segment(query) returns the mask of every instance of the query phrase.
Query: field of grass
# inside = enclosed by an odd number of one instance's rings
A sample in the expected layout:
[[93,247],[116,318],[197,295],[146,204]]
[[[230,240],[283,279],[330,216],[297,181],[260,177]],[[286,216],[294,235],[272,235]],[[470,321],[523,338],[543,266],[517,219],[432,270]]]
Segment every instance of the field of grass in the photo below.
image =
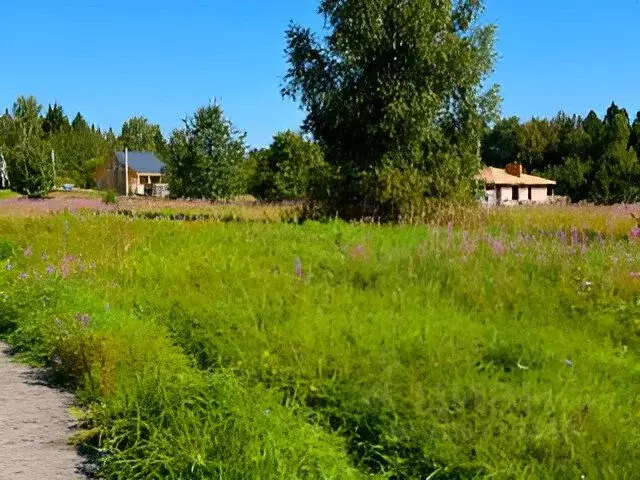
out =
[[104,478],[274,479],[309,478],[453,479],[638,478],[640,438],[640,235],[627,208],[552,207],[536,209],[497,210],[468,225],[433,227],[329,223],[185,222],[68,213],[38,218],[0,217],[0,332],[24,360],[53,368],[59,382],[76,389],[85,430],[75,438],[95,454]]
[[18,197],[18,194],[10,190],[2,189],[0,189],[0,200],[3,200],[10,199]]

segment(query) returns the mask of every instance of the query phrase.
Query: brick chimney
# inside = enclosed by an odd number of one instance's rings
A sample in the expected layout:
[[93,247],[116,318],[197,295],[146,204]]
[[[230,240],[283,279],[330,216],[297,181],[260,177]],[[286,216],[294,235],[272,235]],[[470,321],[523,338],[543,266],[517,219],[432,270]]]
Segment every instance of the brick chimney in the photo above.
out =
[[513,176],[520,177],[524,173],[523,171],[523,167],[520,163],[516,162],[507,165],[505,169],[506,173]]

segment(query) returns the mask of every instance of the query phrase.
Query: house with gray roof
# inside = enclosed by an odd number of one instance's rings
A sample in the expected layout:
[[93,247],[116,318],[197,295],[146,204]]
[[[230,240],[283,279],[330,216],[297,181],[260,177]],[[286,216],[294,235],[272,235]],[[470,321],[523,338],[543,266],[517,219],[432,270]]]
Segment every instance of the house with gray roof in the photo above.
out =
[[[154,152],[131,151],[127,153],[120,151],[113,154],[112,158],[96,171],[96,182],[99,188],[111,189],[122,195],[126,194],[128,185],[129,194],[140,195],[168,196],[168,188],[166,183],[165,164]],[[128,165],[128,182],[124,180]]]

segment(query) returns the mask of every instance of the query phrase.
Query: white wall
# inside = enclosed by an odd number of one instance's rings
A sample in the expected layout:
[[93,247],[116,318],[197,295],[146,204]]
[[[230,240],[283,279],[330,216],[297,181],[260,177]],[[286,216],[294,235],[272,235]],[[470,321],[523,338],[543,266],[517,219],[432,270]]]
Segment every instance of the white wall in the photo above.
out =
[[545,186],[543,187],[532,187],[532,201],[538,203],[546,203],[548,200],[547,191],[547,187]]
[[519,201],[525,201],[525,202],[529,200],[529,188],[527,187],[519,187]]
[[504,186],[500,187],[496,187],[500,190],[498,198],[499,203],[501,203],[508,202],[512,200],[512,187],[508,186]]

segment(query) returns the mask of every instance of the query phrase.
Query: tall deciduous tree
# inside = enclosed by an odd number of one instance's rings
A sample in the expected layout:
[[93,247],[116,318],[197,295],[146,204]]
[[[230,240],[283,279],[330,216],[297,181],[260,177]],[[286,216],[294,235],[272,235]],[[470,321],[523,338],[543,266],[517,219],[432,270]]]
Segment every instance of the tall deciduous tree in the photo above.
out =
[[8,172],[12,188],[23,194],[36,197],[44,196],[53,188],[54,178],[53,166],[50,157],[50,146],[42,137],[42,120],[40,116],[42,107],[33,96],[27,97],[21,96],[14,102],[12,120],[8,125],[9,129],[5,145],[7,151],[5,154]]
[[307,114],[303,127],[317,139],[334,171],[336,180],[329,190],[328,204],[346,214],[376,213],[383,215],[407,208],[413,201],[429,197],[470,198],[479,165],[479,145],[485,124],[494,117],[498,101],[497,88],[484,86],[494,63],[494,25],[480,26],[483,0],[434,1],[360,0],[321,0],[319,8],[329,34],[322,40],[305,27],[293,25],[287,31],[287,53],[289,65],[283,89],[283,95],[300,100]]
[[193,116],[184,120],[185,127],[173,132],[167,148],[166,156],[171,194],[176,196],[191,198],[224,199],[240,193],[242,182],[240,169],[245,159],[245,134],[238,131],[224,115],[221,107],[217,103],[198,109]]
[[135,151],[149,151],[162,153],[165,147],[165,141],[162,135],[159,125],[149,123],[148,119],[144,117],[132,117],[123,124],[120,137],[120,142],[122,146]]

